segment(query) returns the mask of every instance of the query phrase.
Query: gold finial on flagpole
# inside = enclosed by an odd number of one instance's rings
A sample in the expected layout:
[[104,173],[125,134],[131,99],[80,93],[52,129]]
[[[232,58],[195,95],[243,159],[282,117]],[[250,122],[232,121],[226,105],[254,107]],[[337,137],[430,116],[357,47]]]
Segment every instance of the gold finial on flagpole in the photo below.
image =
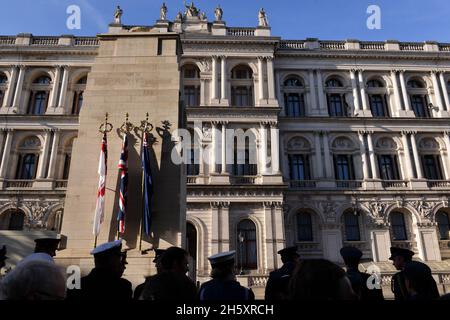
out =
[[113,130],[113,126],[110,122],[109,124],[108,119],[109,115],[110,114],[106,113],[104,123],[101,124],[99,128],[99,132],[103,134],[111,132]]
[[119,129],[121,133],[125,134],[129,134],[135,127],[130,121],[129,123],[129,113],[126,113],[125,116],[125,121]]

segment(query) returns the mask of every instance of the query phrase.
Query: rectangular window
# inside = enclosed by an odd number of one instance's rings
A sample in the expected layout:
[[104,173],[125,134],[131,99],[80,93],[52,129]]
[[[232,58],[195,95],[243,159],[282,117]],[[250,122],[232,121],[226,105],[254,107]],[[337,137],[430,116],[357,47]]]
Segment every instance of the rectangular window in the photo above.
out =
[[391,214],[391,224],[393,235],[393,239],[397,241],[403,241],[407,240],[406,226],[403,213],[395,212]]
[[303,117],[307,114],[305,114],[305,109],[304,96],[296,93],[290,93],[285,95],[285,107],[287,116],[292,117]]
[[393,155],[379,155],[378,157],[378,161],[381,178],[384,180],[399,180],[397,161],[396,157]]
[[195,149],[191,148],[189,152],[189,161],[187,165],[186,163],[186,174],[189,176],[194,176],[199,175],[200,168],[199,164],[198,153],[198,151],[196,155],[195,150]]
[[299,242],[313,241],[313,237],[312,222],[311,214],[307,213],[302,213],[297,215],[297,237]]
[[194,86],[185,86],[184,89],[184,94],[185,104],[188,108],[189,107],[199,106],[199,100],[200,95],[199,88]]
[[440,157],[439,155],[425,155],[423,156],[422,157],[422,164],[425,177],[429,180],[442,180],[443,178],[442,172],[441,168]]
[[289,155],[288,160],[289,158],[290,176],[291,180],[310,180],[309,158],[308,155]]
[[353,159],[351,155],[335,155],[334,157],[335,171],[335,175],[337,180],[354,180]]
[[62,179],[64,180],[68,180],[69,176],[70,166],[71,160],[71,156],[70,154],[66,154],[65,157],[64,162],[63,175]]
[[428,109],[427,103],[426,96],[420,95],[412,95],[411,98],[411,106],[414,112],[416,117],[423,118],[429,118],[430,116]]
[[387,106],[385,102],[385,96],[379,95],[369,95],[369,97],[370,105],[373,117],[387,117],[388,115]]
[[239,106],[246,107],[251,106],[253,105],[252,88],[250,87],[240,86],[236,86],[238,87],[232,87],[232,105],[235,106]]
[[329,116],[340,117],[346,117],[347,115],[346,105],[345,105],[343,96],[340,94],[330,94],[327,96],[328,100]]
[[344,216],[346,241],[360,241],[360,234],[359,221],[358,216],[352,213],[346,213]]

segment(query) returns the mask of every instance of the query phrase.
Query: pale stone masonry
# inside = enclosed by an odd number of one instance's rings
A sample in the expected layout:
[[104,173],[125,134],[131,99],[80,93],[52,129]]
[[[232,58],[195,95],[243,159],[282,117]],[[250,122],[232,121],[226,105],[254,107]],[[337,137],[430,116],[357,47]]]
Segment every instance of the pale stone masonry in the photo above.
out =
[[[35,37],[29,34],[0,37],[0,121],[2,126],[0,177],[0,242],[15,248],[10,260],[14,264],[32,248],[32,240],[44,234],[68,239],[56,258],[62,264],[80,264],[86,272],[93,263],[88,254],[94,243],[92,225],[98,179],[97,170],[101,134],[97,131],[107,111],[114,129],[109,135],[106,217],[98,241],[106,241],[115,238],[118,188],[118,164],[122,138],[117,131],[129,112],[131,122],[138,125],[148,111],[156,142],[153,146],[156,195],[154,214],[154,238],[144,238],[142,250],[182,244],[191,254],[191,274],[202,282],[210,271],[207,256],[221,251],[237,250],[242,282],[254,286],[264,285],[268,272],[281,266],[277,250],[289,245],[297,245],[303,258],[326,258],[341,264],[339,249],[344,245],[355,245],[364,252],[365,268],[373,261],[382,273],[387,295],[390,275],[395,271],[388,259],[390,245],[409,248],[432,268],[442,292],[449,292],[450,256],[449,223],[450,175],[450,96],[450,44],[357,41],[284,40],[272,35],[270,27],[230,28],[223,20],[209,22],[197,12],[186,12],[171,22],[165,17],[153,26],[133,26],[120,23],[110,25],[108,33],[94,37]],[[130,147],[130,191],[127,221],[126,246],[130,249],[127,276],[136,284],[153,271],[152,252],[139,251],[140,191],[139,135],[133,132]],[[197,133],[191,157],[203,160],[195,165],[177,166],[168,161],[171,150],[180,140],[169,137],[180,126]],[[249,147],[230,151],[226,145],[234,145],[233,129],[245,130]],[[162,127],[164,119],[171,123],[170,129]]]

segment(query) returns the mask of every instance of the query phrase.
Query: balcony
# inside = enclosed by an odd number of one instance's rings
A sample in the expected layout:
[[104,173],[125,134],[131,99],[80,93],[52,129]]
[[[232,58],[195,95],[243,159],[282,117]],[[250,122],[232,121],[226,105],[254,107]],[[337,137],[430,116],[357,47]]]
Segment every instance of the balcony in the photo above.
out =
[[66,189],[67,187],[68,181],[66,180],[56,180],[54,185],[55,187],[55,189]]
[[428,180],[427,182],[427,186],[430,188],[450,188],[450,181],[444,180]]
[[257,183],[256,182],[256,176],[232,176],[230,180],[231,182],[231,184],[244,185],[248,185]]
[[196,184],[196,181],[197,177],[195,176],[187,176],[187,184]]
[[6,189],[25,189],[32,188],[34,183],[34,180],[8,180],[10,181],[6,181],[4,186],[5,186]]
[[312,180],[291,180],[290,183],[290,187],[293,189],[312,189],[316,188],[316,181]]
[[344,241],[344,246],[349,246],[354,247],[364,252],[364,251],[369,249],[368,242],[366,241]]
[[408,187],[408,183],[407,181],[399,180],[383,180],[381,183],[383,188],[386,189],[401,189],[406,188]]
[[336,187],[340,189],[357,189],[362,188],[363,182],[364,181],[350,180],[345,180],[347,181],[342,180],[338,180],[337,182],[336,180]]

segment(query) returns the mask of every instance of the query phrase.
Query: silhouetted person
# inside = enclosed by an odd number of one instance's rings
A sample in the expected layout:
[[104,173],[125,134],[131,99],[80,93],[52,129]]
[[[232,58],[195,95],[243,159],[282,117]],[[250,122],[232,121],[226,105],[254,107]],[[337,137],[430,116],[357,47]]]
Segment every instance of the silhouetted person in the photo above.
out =
[[409,299],[409,294],[406,287],[404,274],[403,270],[407,264],[411,262],[414,252],[410,250],[394,247],[390,248],[391,255],[389,259],[393,261],[393,265],[394,265],[396,269],[400,271],[393,276],[391,282],[391,289],[394,295],[396,301],[405,301]]
[[198,299],[197,294],[197,288],[195,284],[186,274],[189,270],[186,251],[177,247],[171,247],[163,253],[160,259],[161,268],[159,274],[150,277],[146,280],[140,300],[163,300],[186,301],[193,301]]
[[[158,274],[162,272],[162,267],[160,262],[162,255],[165,251],[164,249],[155,249],[155,257],[153,261],[153,263],[154,263]],[[141,284],[136,287],[134,292],[133,299],[135,300],[139,300],[142,294],[146,282],[149,277],[146,277],[144,283]]]
[[415,261],[411,261],[405,265],[403,271],[405,279],[405,285],[409,295],[408,300],[414,300],[412,301],[423,300],[435,300],[440,297],[438,289],[435,281],[432,276],[432,272],[430,268],[425,264],[421,262]]
[[289,281],[299,259],[299,255],[297,252],[297,246],[293,246],[277,251],[281,258],[283,265],[280,269],[270,272],[269,278],[266,286],[265,295],[265,300],[284,300],[288,298]]
[[[359,271],[358,267],[363,254],[358,248],[348,246],[343,248],[339,251],[342,257],[347,268],[346,274],[352,284],[352,288],[355,294],[358,296],[359,300],[366,301],[383,301],[384,299],[383,294],[381,288],[379,289],[374,288],[370,289],[367,282],[371,275]],[[376,283],[372,283],[373,285]]]
[[125,270],[126,261],[124,253],[121,252],[122,244],[121,240],[116,241],[103,244],[95,248],[91,253],[94,257],[95,267],[89,274],[81,279],[81,289],[76,289],[68,290],[68,299],[74,299],[93,300],[97,299],[112,300],[128,300],[132,299],[132,284],[128,280],[121,278]]
[[1,250],[0,248],[0,271],[4,266],[5,268],[6,263],[5,261],[9,258],[5,255],[7,254],[7,250],[5,245],[4,244]]
[[61,239],[49,238],[43,238],[39,239],[35,239],[35,248],[34,252],[37,253],[44,253],[49,255],[52,257],[56,256],[56,252],[60,243]]
[[356,300],[357,296],[353,291],[349,280],[344,270],[335,264],[327,260],[321,259],[314,259],[310,260],[303,260],[299,262],[293,273],[289,286],[289,293],[290,299],[295,300],[329,301],[352,300]]
[[66,281],[64,272],[60,267],[56,266],[53,262],[41,260],[30,260],[19,265],[6,275],[2,280],[0,287],[0,300],[26,301],[49,300],[61,300],[65,299],[66,291]]
[[254,294],[251,289],[246,288],[240,285],[240,283],[236,280],[234,272],[235,256],[235,251],[227,252],[221,253],[208,257],[212,268],[211,276],[212,280],[206,282],[201,286],[199,294],[201,301],[234,300],[239,301],[253,301],[255,298]]

